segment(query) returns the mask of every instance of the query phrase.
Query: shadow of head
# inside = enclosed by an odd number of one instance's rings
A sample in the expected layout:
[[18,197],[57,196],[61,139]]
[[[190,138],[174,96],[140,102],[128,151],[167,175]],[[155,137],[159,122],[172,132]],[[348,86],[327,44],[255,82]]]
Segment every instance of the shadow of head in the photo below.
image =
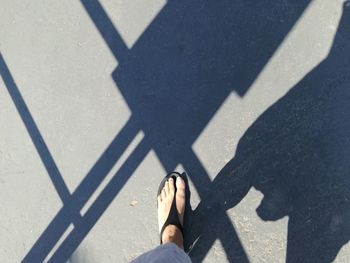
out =
[[291,205],[287,203],[285,199],[284,193],[280,193],[279,191],[274,189],[273,191],[269,193],[264,195],[264,197],[256,211],[260,218],[267,222],[267,220],[274,221],[279,220],[290,213],[289,209]]

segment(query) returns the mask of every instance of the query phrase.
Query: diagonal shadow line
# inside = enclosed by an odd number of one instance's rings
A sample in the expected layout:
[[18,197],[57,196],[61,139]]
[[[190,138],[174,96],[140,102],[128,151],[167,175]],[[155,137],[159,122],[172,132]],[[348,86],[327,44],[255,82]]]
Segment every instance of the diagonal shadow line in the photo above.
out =
[[138,145],[115,175],[90,207],[84,216],[84,219],[76,225],[74,229],[60,246],[48,262],[66,262],[72,254],[96,223],[120,191],[136,169],[141,163],[151,149],[144,138]]
[[[0,52],[0,73],[9,93],[24,124],[49,175],[60,197],[64,204],[71,203],[70,194],[47,146],[15,82]],[[105,177],[92,176],[98,173],[101,175],[107,174],[109,170],[108,167],[111,167],[123,152],[128,145],[116,142],[121,140],[126,142],[132,139],[137,131],[131,132],[133,124],[129,121],[108,148],[98,162],[101,166],[95,166],[90,172],[75,193],[74,196],[78,195],[78,201],[80,201],[82,207],[89,198]],[[67,228],[71,222],[81,225],[81,216],[78,209],[74,209],[69,211],[67,219],[70,219],[67,225],[61,224],[62,228],[55,228],[49,235],[42,239],[44,247],[39,245],[37,241],[27,255],[23,260],[25,262],[33,262],[31,258],[43,257],[42,261],[50,251]],[[117,144],[122,147],[116,150]],[[81,191],[82,187],[86,190]],[[110,163],[108,166],[106,162]],[[101,167],[106,169],[99,169]]]
[[50,252],[69,226],[72,221],[72,216],[75,213],[80,211],[99,186],[117,161],[135,137],[139,131],[134,120],[131,115],[131,117],[100,157],[73,193],[67,202],[59,211],[38,239],[24,258],[22,262],[42,262]]
[[128,48],[106,13],[104,9],[98,1],[92,0],[81,0],[81,2],[87,12],[94,23],[96,27],[108,46],[110,50],[118,61],[118,62],[125,61],[125,57],[128,53]]
[[[238,259],[240,263],[241,262],[250,262],[244,248],[241,243],[232,222],[222,207],[218,206],[211,214],[215,214],[220,220],[220,228],[225,229],[225,234],[221,233],[209,236],[206,236],[206,241],[201,243],[201,249],[202,253],[195,257],[197,261],[202,262],[212,246],[216,239],[219,239],[223,245],[227,258],[231,262],[237,262]],[[191,178],[202,200],[208,193],[202,189],[208,190],[212,182],[211,182],[208,174],[200,161],[192,149],[183,155],[182,164],[186,170],[196,171],[195,174],[199,174],[203,176],[200,177],[196,176],[192,176]],[[196,238],[202,233],[206,233],[207,229],[197,229]],[[208,222],[208,224],[203,224],[208,226],[213,224]],[[232,242],[233,238],[236,242]],[[191,240],[186,241],[191,243]],[[194,238],[193,236],[189,238]],[[214,226],[211,227],[214,229]]]
[[69,191],[57,166],[42,136],[27,106],[12,76],[1,53],[0,54],[0,73],[7,89],[23,122],[41,160],[44,165],[59,196],[63,203],[66,203],[70,196]]

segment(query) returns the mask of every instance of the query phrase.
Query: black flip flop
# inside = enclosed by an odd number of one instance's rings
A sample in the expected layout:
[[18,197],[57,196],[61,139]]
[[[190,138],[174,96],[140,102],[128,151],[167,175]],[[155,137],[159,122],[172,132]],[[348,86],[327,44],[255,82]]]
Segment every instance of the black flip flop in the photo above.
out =
[[[159,186],[157,197],[161,194],[162,189],[163,189],[166,182],[169,178],[173,178],[175,189],[175,193],[174,197],[169,214],[165,222],[162,227],[161,231],[160,232],[160,244],[162,244],[162,235],[165,229],[168,225],[174,225],[179,228],[183,236],[184,236],[183,226],[181,225],[178,214],[176,206],[176,190],[177,192],[176,185],[176,179],[177,177],[181,177],[183,179],[184,174],[185,173],[181,174],[177,172],[171,172],[162,180]],[[185,201],[185,205],[186,207],[186,203]]]

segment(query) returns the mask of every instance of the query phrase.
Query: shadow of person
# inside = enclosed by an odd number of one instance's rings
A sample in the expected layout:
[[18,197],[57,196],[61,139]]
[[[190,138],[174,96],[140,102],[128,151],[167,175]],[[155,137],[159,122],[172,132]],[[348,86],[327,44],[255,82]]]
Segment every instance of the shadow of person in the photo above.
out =
[[235,156],[222,170],[215,179],[209,194],[203,199],[193,214],[193,230],[189,235],[190,243],[199,238],[192,249],[193,258],[201,251],[202,242],[226,231],[219,225],[220,219],[215,212],[219,209],[226,210],[232,208],[242,200],[252,186],[261,192],[264,196],[256,211],[262,220],[275,221],[288,215],[287,262],[330,262],[334,260],[342,246],[350,240],[350,32],[350,2],[344,2],[342,17],[329,55],[285,95],[260,116],[248,129],[240,140]]

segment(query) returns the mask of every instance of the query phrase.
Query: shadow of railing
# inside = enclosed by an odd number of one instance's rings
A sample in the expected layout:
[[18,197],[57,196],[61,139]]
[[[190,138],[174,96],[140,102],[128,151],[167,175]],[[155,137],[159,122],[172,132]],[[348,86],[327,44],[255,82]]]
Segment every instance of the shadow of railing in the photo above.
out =
[[69,199],[70,193],[54,160],[34,120],[13,78],[9,70],[1,53],[0,54],[0,74],[9,93],[22,120],[28,132],[41,159],[41,160],[45,167],[59,196],[64,204]]

